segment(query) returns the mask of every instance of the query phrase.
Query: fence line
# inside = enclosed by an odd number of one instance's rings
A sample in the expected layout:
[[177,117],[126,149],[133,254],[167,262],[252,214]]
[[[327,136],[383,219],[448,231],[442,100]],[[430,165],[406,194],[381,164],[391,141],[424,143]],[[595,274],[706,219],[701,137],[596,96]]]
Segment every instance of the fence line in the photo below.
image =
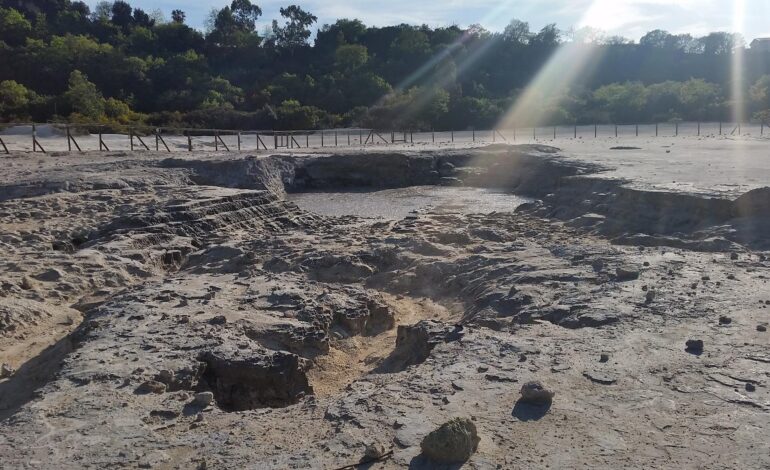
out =
[[[770,136],[766,123],[676,122],[672,123],[567,125],[544,126],[486,130],[469,129],[465,130],[420,131],[410,130],[384,130],[361,128],[280,131],[276,130],[237,130],[164,127],[138,125],[112,126],[103,124],[59,123],[16,123],[0,124],[0,130],[5,129],[6,133],[0,133],[0,150],[7,154],[13,151],[29,151],[27,143],[31,143],[31,152],[65,151],[60,144],[66,141],[66,151],[70,152],[127,150],[132,151],[212,151],[252,151],[311,148],[429,143],[450,144],[535,142],[562,139],[705,136]],[[40,136],[39,129],[43,125],[47,136]]]

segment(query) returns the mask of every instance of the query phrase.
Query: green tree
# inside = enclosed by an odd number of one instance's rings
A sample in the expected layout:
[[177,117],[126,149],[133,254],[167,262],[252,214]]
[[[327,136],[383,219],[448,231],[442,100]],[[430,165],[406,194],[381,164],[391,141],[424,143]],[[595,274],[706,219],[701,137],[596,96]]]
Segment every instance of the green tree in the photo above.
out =
[[286,19],[285,25],[281,28],[277,21],[273,19],[272,29],[276,45],[282,48],[291,49],[307,45],[307,41],[311,34],[309,27],[317,21],[317,17],[295,5],[291,5],[280,9],[280,15]]
[[35,93],[16,81],[10,80],[0,82],[0,116],[7,118],[24,115],[28,114],[28,106],[36,97]]
[[32,29],[32,25],[18,10],[11,8],[8,9],[0,7],[0,40],[4,41],[11,46],[17,46],[23,44],[30,33]]
[[763,75],[750,88],[749,93],[752,105],[754,109],[761,112],[762,111],[770,110],[770,75]]
[[98,120],[104,114],[105,108],[105,101],[101,93],[95,85],[79,70],[75,70],[70,75],[68,83],[68,88],[64,95],[65,100],[70,106],[73,112],[77,113],[90,119]]
[[639,114],[646,104],[647,91],[644,85],[640,82],[628,82],[624,83],[616,83],[603,86],[598,89],[594,92],[594,99],[599,104],[600,108],[607,112],[609,120],[613,122],[632,122],[638,119]]
[[346,44],[338,47],[335,53],[335,66],[344,73],[350,73],[364,66],[368,61],[368,51],[365,46],[354,44]]
[[179,9],[176,9],[171,12],[173,22],[179,24],[184,24],[186,19],[186,15],[185,12]]

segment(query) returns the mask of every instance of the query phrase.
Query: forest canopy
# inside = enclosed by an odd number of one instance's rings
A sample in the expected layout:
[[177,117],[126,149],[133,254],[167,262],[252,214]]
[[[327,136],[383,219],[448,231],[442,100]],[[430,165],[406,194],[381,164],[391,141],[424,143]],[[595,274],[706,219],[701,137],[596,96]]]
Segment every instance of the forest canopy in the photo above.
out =
[[[265,30],[258,30],[263,10],[249,0],[233,0],[231,4],[211,12],[205,32],[187,26],[185,11],[145,11],[124,1],[101,2],[92,10],[85,2],[65,0],[0,0],[0,120],[7,122],[28,120],[114,123],[240,129],[307,129],[354,126],[383,128],[451,129],[494,127],[555,51],[566,42],[600,49],[600,58],[591,76],[543,100],[554,124],[591,123],[621,123],[690,120],[729,120],[734,106],[729,91],[737,87],[745,91],[745,120],[770,118],[770,52],[748,48],[740,36],[719,31],[700,37],[653,30],[636,42],[619,37],[609,37],[596,30],[561,31],[553,24],[534,32],[526,22],[513,19],[503,32],[491,32],[476,24],[467,28],[402,25],[370,27],[355,19],[341,19],[332,24],[318,25],[316,16],[297,5],[287,5]],[[737,49],[745,53],[743,83],[732,83],[731,64]]]

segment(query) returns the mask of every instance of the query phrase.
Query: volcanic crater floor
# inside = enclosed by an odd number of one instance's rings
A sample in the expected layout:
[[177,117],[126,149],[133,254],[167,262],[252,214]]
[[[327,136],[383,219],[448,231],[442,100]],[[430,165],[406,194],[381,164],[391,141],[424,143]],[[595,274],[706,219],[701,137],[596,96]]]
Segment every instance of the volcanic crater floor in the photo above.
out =
[[[209,155],[169,159],[160,153],[40,157],[20,153],[4,158],[0,176],[0,456],[5,468],[436,468],[760,468],[770,466],[770,357],[767,328],[770,303],[766,190],[729,200],[628,190],[620,181],[591,177],[603,168],[560,159],[558,149],[539,146],[498,146],[476,150],[335,155]],[[422,455],[420,443],[431,431],[455,417],[469,418],[478,429],[479,447],[467,462],[442,466]],[[522,384],[539,380],[556,394],[549,406],[531,408],[519,402]],[[374,460],[366,450],[374,445],[385,451]],[[703,341],[703,349],[686,348],[689,340]]]

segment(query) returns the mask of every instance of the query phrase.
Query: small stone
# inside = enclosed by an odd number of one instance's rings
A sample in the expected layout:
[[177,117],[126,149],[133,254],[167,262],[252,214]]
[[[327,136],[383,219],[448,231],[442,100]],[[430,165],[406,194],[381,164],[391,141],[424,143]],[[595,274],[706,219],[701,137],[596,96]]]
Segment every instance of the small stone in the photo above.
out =
[[724,316],[720,316],[719,320],[719,324],[722,325],[727,325],[732,323],[732,319],[730,317]]
[[767,330],[767,326],[765,325],[759,324],[761,325],[757,325],[756,330],[759,332],[766,332]]
[[701,353],[704,348],[704,341],[700,340],[691,339],[686,341],[686,351],[693,353]]
[[223,315],[219,315],[212,318],[208,321],[209,324],[214,325],[223,325],[227,323],[227,318]]
[[756,388],[754,384],[750,383],[746,383],[745,386],[745,390],[748,392],[755,392],[756,390]]
[[196,394],[193,400],[192,404],[197,407],[204,408],[208,407],[213,401],[214,397],[213,393],[209,391],[204,391],[206,392],[201,392]]
[[41,281],[48,282],[55,282],[61,280],[62,276],[63,276],[61,272],[57,269],[51,268],[37,275],[36,278]]
[[738,260],[739,256],[738,253],[732,252],[730,256],[730,259],[733,260]]
[[421,449],[424,456],[434,461],[444,463],[458,463],[467,461],[477,449],[480,440],[475,424],[468,418],[454,418],[433,431],[425,437],[421,443]]
[[156,379],[158,381],[166,384],[170,384],[173,380],[174,378],[174,374],[172,371],[168,370],[162,370],[157,374]]
[[609,355],[607,354],[601,354],[600,357],[600,361],[601,363],[605,363],[609,361]]
[[368,444],[365,448],[364,457],[369,460],[377,460],[382,458],[387,452],[385,446],[380,442],[375,441]]
[[638,270],[629,269],[623,268],[616,268],[616,279],[621,282],[626,281],[630,281],[638,279],[640,274]]
[[166,384],[153,380],[148,380],[141,384],[137,389],[137,393],[144,394],[150,393],[159,394],[165,393],[167,387]]
[[648,304],[653,302],[656,296],[655,291],[651,290],[649,291],[647,291],[645,295],[645,302]]
[[487,372],[489,369],[488,367],[484,366],[479,366],[477,369],[478,372],[481,373]]
[[5,363],[3,363],[0,367],[0,379],[4,379],[12,376],[16,371],[16,370],[9,365]]
[[532,382],[524,383],[520,391],[521,395],[521,401],[532,404],[541,405],[550,403],[554,397],[555,393],[545,388],[540,382],[534,381]]

